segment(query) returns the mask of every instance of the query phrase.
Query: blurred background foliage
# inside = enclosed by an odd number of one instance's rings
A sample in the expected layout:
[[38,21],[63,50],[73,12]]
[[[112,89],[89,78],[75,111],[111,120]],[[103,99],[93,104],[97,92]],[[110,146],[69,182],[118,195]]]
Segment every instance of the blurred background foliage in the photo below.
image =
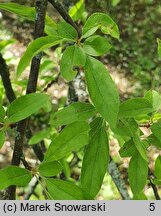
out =
[[[127,0],[79,0],[62,0],[62,2],[73,18],[81,27],[88,16],[94,12],[99,11],[109,14],[115,21],[118,25],[120,30],[120,41],[110,39],[113,46],[108,54],[100,58],[109,70],[119,89],[121,99],[137,96],[142,96],[145,92],[151,88],[157,91],[161,92],[161,59],[159,59],[157,52],[157,45],[156,38],[161,38],[161,0],[135,0],[131,1]],[[9,67],[13,87],[17,95],[23,94],[27,81],[28,70],[19,80],[15,79],[15,71],[20,58],[25,50],[28,43],[32,40],[32,36],[34,27],[34,23],[18,16],[0,10],[0,49]],[[59,63],[61,56],[61,48],[54,47],[50,50],[46,51],[42,63],[40,71],[40,76],[38,84],[38,90],[44,89],[49,82],[59,73]],[[61,77],[57,83],[50,87],[47,92],[51,95],[54,111],[66,104],[68,92],[68,86]],[[78,180],[80,173],[82,158],[82,152],[76,155],[72,154],[64,160],[65,174],[65,178]],[[119,199],[121,198],[110,176],[106,174],[102,188],[97,198],[100,199]],[[128,160],[122,160],[118,153],[119,148],[116,139],[112,139],[110,148],[111,150],[111,155],[121,172],[122,177],[127,183],[127,174]],[[50,117],[39,113],[36,117],[32,126],[32,130],[36,132],[46,128]],[[0,153],[0,167],[10,163],[11,157],[12,142],[8,141]],[[38,184],[34,193],[29,199],[44,199],[41,189]],[[59,15],[49,4],[48,9],[48,13],[55,21],[60,19]],[[1,0],[1,2],[12,2],[34,6],[34,1],[18,0],[14,1]],[[0,79],[0,101],[7,104],[2,83]],[[148,186],[145,191],[149,199],[154,199],[152,191]],[[19,194],[19,200],[23,197],[26,190],[20,189]],[[35,158],[31,148],[28,150],[29,158]],[[156,154],[153,149],[151,157],[155,158]],[[46,138],[44,141],[47,146],[50,141]],[[35,163],[33,159],[28,162]],[[14,134],[9,134],[10,139]]]
[[138,83],[134,92],[133,91],[134,95],[139,96],[143,94],[148,89],[152,87],[154,89],[159,90],[161,81],[160,78],[161,73],[160,64],[159,58],[157,54],[157,45],[156,38],[161,36],[161,2],[158,0],[137,0],[131,1],[127,0],[99,1],[100,0],[93,1],[88,0],[86,9],[91,13],[94,11],[103,11],[110,14],[118,25],[121,33],[120,41],[113,41],[113,48],[107,57],[110,64],[114,65],[122,69],[125,76],[130,78],[132,86],[136,82]]

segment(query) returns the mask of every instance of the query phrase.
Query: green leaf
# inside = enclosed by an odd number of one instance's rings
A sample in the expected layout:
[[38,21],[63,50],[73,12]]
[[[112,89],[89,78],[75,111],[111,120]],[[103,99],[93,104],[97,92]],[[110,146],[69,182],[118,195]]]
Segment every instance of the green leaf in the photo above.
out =
[[135,133],[138,133],[136,132],[140,130],[139,129],[138,125],[134,119],[119,119],[116,126],[113,130],[114,133],[122,136],[133,137]]
[[120,0],[112,0],[112,5],[113,7],[117,6],[120,2]]
[[111,77],[103,64],[99,61],[91,57],[89,57],[86,62],[85,69],[85,73],[88,90],[93,103],[95,106],[97,110],[102,116],[109,123],[111,127],[115,127],[116,125],[119,108],[119,97],[117,89]]
[[161,58],[161,41],[158,37],[157,39],[158,47],[158,53]]
[[105,130],[105,126],[102,119],[101,118],[97,118],[92,122],[90,134],[90,141],[86,149],[85,154],[83,159],[83,163],[81,173],[81,185],[84,190],[85,191],[93,197],[95,197],[101,188],[104,176],[107,170],[107,166],[109,158],[109,153],[108,140],[107,135]]
[[119,37],[119,31],[118,27],[114,21],[106,14],[97,12],[97,13],[92,14],[87,20],[83,28],[83,38],[89,37],[89,36],[93,34],[99,29],[103,32],[102,33],[111,35],[113,37],[118,39]]
[[30,181],[32,177],[31,173],[27,170],[16,166],[9,166],[5,168],[0,170],[0,190],[4,189],[11,185],[15,185],[21,187],[23,187],[27,185]]
[[134,156],[137,152],[137,150],[134,143],[132,139],[131,139],[126,142],[124,144],[119,151],[120,156],[123,157],[129,157]]
[[60,70],[61,74],[64,78],[65,79],[69,81],[73,79],[76,76],[77,72],[73,67],[76,66],[84,66],[86,61],[86,55],[84,51],[81,47],[79,47],[76,45],[72,46],[67,47],[63,54],[60,64]]
[[75,185],[71,182],[55,179],[48,179],[50,178],[46,179],[47,188],[50,196],[49,198],[55,200],[84,200],[89,199],[91,198],[87,195],[85,193],[81,188]]
[[9,12],[13,13],[19,16],[21,16],[27,19],[34,21],[35,19],[36,14],[35,9],[34,7],[30,7],[18,4],[11,2],[7,2],[9,3],[0,3],[0,9],[5,10]]
[[138,126],[138,125],[134,119],[122,119],[120,120],[119,120],[116,126],[117,127],[113,129],[114,133],[119,135],[127,137],[131,137],[132,140],[135,145],[136,149],[138,150],[140,154],[143,158],[143,159],[147,161],[147,157],[146,150],[144,143],[140,140],[140,130]]
[[156,179],[152,179],[152,182],[153,184],[161,186],[161,180]]
[[148,162],[143,159],[140,155],[141,154],[137,154],[131,158],[128,170],[128,173],[130,186],[134,195],[140,194],[142,191],[146,183],[148,175]]
[[45,94],[41,93],[34,93],[30,94],[27,95],[23,96],[22,96],[13,101],[9,106],[7,110],[7,114],[8,118],[7,121],[12,123],[17,122],[26,118],[38,111],[39,109],[44,107],[49,100],[49,96]]
[[53,126],[58,127],[56,126],[66,125],[72,123],[76,121],[81,121],[89,119],[91,117],[96,114],[96,111],[94,106],[88,103],[76,102],[77,103],[73,103],[66,107],[58,111],[52,115],[51,114],[50,124]]
[[[26,68],[30,63],[33,57],[40,53],[42,51],[46,49],[56,45],[60,43],[62,40],[62,38],[57,36],[46,36],[37,39],[33,41],[28,45],[27,49],[21,58],[18,65],[17,70],[17,76],[20,76],[21,74]],[[38,56],[37,57],[38,59]]]
[[146,196],[143,192],[138,193],[140,194],[134,194],[133,199],[134,200],[148,200]]
[[84,43],[83,44],[83,48],[87,54],[91,55],[92,56],[100,56],[106,54],[110,49],[112,47],[110,43],[104,38],[98,35],[93,35],[95,36],[92,36],[86,39]]
[[142,114],[146,114],[152,112],[153,108],[152,110],[152,105],[147,99],[143,98],[135,98],[127,100],[120,104],[119,117],[122,118],[133,118],[137,116]]
[[[36,17],[36,14],[35,7],[30,7],[18,4],[11,2],[7,2],[9,3],[0,3],[0,9],[5,10],[9,12],[13,13],[17,15],[25,18],[26,19],[33,21],[35,21]],[[57,28],[57,24],[48,16],[46,16],[46,20],[44,21],[46,21],[45,32],[48,33],[50,27],[51,28],[55,29]]]
[[45,157],[44,161],[46,161],[46,162],[58,160],[62,158],[72,151],[76,151],[88,143],[88,139],[89,125],[84,121],[80,122],[75,122],[65,127],[60,133],[52,142],[49,147],[45,155]]
[[50,177],[54,176],[61,172],[62,168],[61,164],[59,162],[55,161],[50,161],[52,162],[42,162],[39,166],[38,170],[41,176]]
[[157,112],[160,108],[161,106],[161,97],[159,93],[153,90],[149,90],[145,95],[145,97],[148,101],[149,99],[149,101],[152,105],[153,109],[153,111]]
[[46,15],[45,24],[45,30],[44,30],[46,34],[50,35],[51,36],[55,35],[56,37],[57,33],[57,26],[56,22],[53,21],[53,19]]
[[161,180],[161,156],[159,155],[155,161],[155,168],[154,173],[157,178]]
[[133,141],[136,147],[142,158],[146,161],[148,161],[146,150],[146,145],[145,147],[144,142],[142,142],[138,133],[136,133],[135,135],[134,133],[133,140]]
[[60,21],[57,25],[58,35],[63,38],[74,40],[77,39],[78,35],[77,32],[74,27],[69,24],[68,23],[64,21]]
[[48,137],[50,133],[50,129],[48,128],[46,129],[45,129],[41,131],[40,131],[35,134],[30,138],[29,143],[31,145],[36,144],[43,140],[44,138]]
[[1,149],[5,141],[5,133],[2,131],[0,131],[0,147]]
[[161,120],[159,120],[159,121],[155,123],[151,126],[151,130],[155,137],[161,142]]
[[152,135],[148,136],[147,140],[149,144],[149,145],[153,145],[157,147],[157,148],[161,148],[161,141],[155,136],[153,135],[155,134],[150,134]]
[[1,104],[0,107],[0,123],[2,120],[2,123],[6,115],[6,112],[3,106]]
[[7,39],[5,40],[1,40],[0,43],[0,52],[9,45],[13,44],[15,41],[14,39]]
[[72,18],[74,21],[80,20],[81,19],[83,21],[86,19],[87,13],[85,9],[85,5],[84,0],[79,0],[74,6],[70,8],[69,13],[69,14]]

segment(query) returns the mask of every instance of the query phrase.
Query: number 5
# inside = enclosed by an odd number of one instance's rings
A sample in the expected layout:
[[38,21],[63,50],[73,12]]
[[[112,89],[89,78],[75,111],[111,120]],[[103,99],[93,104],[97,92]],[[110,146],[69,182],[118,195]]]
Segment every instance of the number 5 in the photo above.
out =
[[155,203],[150,203],[149,209],[150,211],[154,211],[155,209]]

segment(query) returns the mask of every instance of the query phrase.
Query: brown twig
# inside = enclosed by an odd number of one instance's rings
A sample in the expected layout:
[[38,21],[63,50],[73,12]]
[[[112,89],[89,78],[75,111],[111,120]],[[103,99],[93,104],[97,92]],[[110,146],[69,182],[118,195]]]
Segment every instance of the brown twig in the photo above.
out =
[[[41,37],[44,35],[45,19],[47,4],[47,0],[41,0],[43,1],[37,0],[36,1],[36,15],[35,24],[34,35],[34,39]],[[26,92],[27,94],[35,92],[36,90],[37,83],[39,71],[41,58],[42,57],[42,53],[40,53],[34,57],[32,61],[31,66],[28,83]]]
[[16,99],[16,97],[11,84],[9,72],[8,67],[5,60],[2,56],[2,54],[0,54],[0,73],[4,87],[8,101],[11,103],[12,101]]
[[[20,157],[23,153],[23,149],[25,132],[27,127],[28,121],[28,119],[25,119],[25,120],[18,122],[17,130],[17,134],[15,139],[15,143],[13,155],[12,160],[12,165],[14,165],[18,166],[20,163]],[[43,1],[37,0],[36,1],[36,16],[35,21],[34,38],[37,38],[43,36],[44,34],[45,19],[47,4],[47,0],[41,0]],[[34,57],[32,61],[31,66],[29,77],[29,79],[26,92],[27,94],[32,93],[36,91],[37,82],[39,69],[40,66],[41,54],[38,54],[38,55]],[[11,200],[15,200],[15,198],[16,186],[10,186],[8,190],[8,198]]]
[[25,168],[30,171],[32,170],[32,168],[28,163],[25,158],[23,154],[20,158],[20,159],[22,162]]
[[76,30],[78,34],[79,38],[80,38],[82,34],[81,31],[81,30],[75,23],[64,8],[61,3],[57,0],[48,0],[59,13],[66,22],[73,26]]
[[41,91],[43,92],[47,92],[48,89],[54,84],[58,82],[60,75],[59,73],[56,78],[55,76],[55,79],[48,83],[46,87]]

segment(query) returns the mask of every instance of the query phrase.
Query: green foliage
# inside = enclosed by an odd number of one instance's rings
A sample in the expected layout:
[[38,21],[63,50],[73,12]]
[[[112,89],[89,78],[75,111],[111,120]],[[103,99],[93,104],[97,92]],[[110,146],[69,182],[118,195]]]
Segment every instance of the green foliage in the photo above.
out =
[[158,45],[158,53],[161,58],[161,41],[158,37],[157,41]]
[[74,6],[70,8],[69,13],[69,14],[72,18],[74,21],[81,20],[82,20],[83,24],[87,16],[87,11],[86,13],[85,7],[84,0],[79,0]]
[[28,67],[30,63],[32,59],[32,58],[38,54],[40,55],[40,56],[37,56],[37,58],[41,58],[39,57],[41,56],[40,52],[44,51],[46,49],[58,44],[62,41],[62,38],[58,36],[44,36],[46,37],[42,37],[35,40],[29,44],[26,51],[22,57],[21,58],[17,68],[17,76],[20,76],[22,72],[26,69],[27,65]]
[[[109,161],[109,139],[114,137],[118,139],[120,146],[119,153],[121,157],[131,157],[128,172],[130,187],[133,193],[133,199],[147,199],[143,192],[148,176],[148,163],[147,150],[149,146],[154,145],[160,149],[161,147],[161,116],[160,112],[161,104],[161,97],[159,93],[153,90],[148,91],[144,97],[128,99],[120,103],[118,90],[107,69],[101,62],[92,56],[101,56],[105,54],[110,50],[112,38],[107,39],[107,35],[119,40],[119,32],[118,27],[111,17],[102,13],[93,13],[85,22],[86,13],[84,1],[80,0],[70,9],[69,13],[73,19],[82,21],[82,36],[79,37],[76,29],[66,22],[61,20],[56,24],[50,17],[46,16],[46,25],[45,30],[48,36],[42,37],[35,40],[29,44],[26,51],[20,60],[17,70],[17,76],[20,76],[24,70],[28,67],[34,56],[40,60],[43,51],[56,45],[59,47],[55,52],[58,57],[55,61],[48,59],[49,51],[46,51],[46,56],[44,61],[40,68],[41,74],[45,81],[43,85],[50,86],[57,75],[53,69],[58,68],[57,62],[60,62],[60,72],[63,78],[71,82],[76,76],[78,71],[84,72],[90,99],[88,103],[76,102],[54,112],[50,105],[49,95],[41,93],[34,93],[19,97],[8,106],[7,111],[0,104],[0,146],[1,148],[5,140],[5,136],[4,131],[8,129],[11,134],[11,129],[18,124],[14,124],[34,114],[37,114],[31,117],[31,123],[34,118],[33,128],[38,123],[37,132],[28,140],[28,144],[32,145],[37,144],[43,140],[47,150],[44,156],[44,159],[39,165],[28,170],[13,166],[0,170],[0,190],[12,185],[25,187],[34,175],[37,178],[45,193],[49,199],[81,200],[95,198],[100,190],[106,173]],[[25,6],[12,3],[0,3],[0,9],[6,10],[33,21],[35,20],[35,8]],[[153,179],[154,184],[160,185],[161,155],[155,160],[155,179]],[[74,172],[73,164],[76,163],[81,174],[80,181],[76,186],[77,177]],[[1,43],[0,41],[0,50],[12,42],[10,41]],[[111,2],[113,6],[119,6],[122,2],[117,0]],[[140,128],[144,125],[150,134],[146,135]],[[161,57],[161,42],[158,38],[158,52]],[[150,64],[151,68],[151,62],[147,63],[145,58],[141,58],[142,63]],[[42,107],[46,113],[37,113]],[[37,90],[44,92],[41,84]],[[24,82],[26,86],[26,81],[17,81],[15,85]],[[105,37],[98,35],[100,33],[106,34]],[[66,180],[60,180],[64,175]],[[126,46],[122,42],[121,46]],[[62,107],[63,103],[57,107]],[[45,76],[46,73],[51,75]],[[37,145],[32,148],[37,148]]]
[[122,0],[112,0],[112,5],[113,7],[117,6],[120,2]]
[[[35,9],[34,7],[29,7],[15,3],[11,2],[7,2],[9,3],[0,3],[0,9],[8,11],[17,15],[25,18],[26,19],[33,21],[35,21],[36,14]],[[46,33],[50,33],[52,31],[49,29],[53,28],[56,29],[57,27],[56,23],[48,16],[46,16],[46,24],[45,29]]]
[[3,131],[0,131],[0,149],[2,147],[5,141],[5,135]]
[[151,112],[152,112],[152,105],[147,99],[141,98],[135,98],[127,100],[120,104],[119,117],[122,118],[133,118],[139,115],[143,114],[147,114]]
[[94,13],[88,18],[84,26],[83,27],[83,38],[89,37],[90,36],[96,32],[99,28],[104,34],[108,34],[117,39],[119,38],[119,32],[118,27],[114,21],[107,15],[103,13]]
[[9,166],[5,168],[0,170],[0,177],[1,175],[0,182],[0,190],[3,189],[4,189],[11,185],[15,185],[21,187],[23,187],[27,185],[31,179],[32,177],[31,173],[27,170],[19,167],[13,166]]
[[130,186],[134,195],[140,194],[144,188],[145,185],[147,180],[148,172],[148,162],[143,159],[140,155],[141,154],[136,154],[131,158],[130,162],[128,172]]
[[105,126],[103,120],[100,118],[96,118],[91,124],[91,129],[89,139],[89,143],[85,150],[85,154],[83,159],[83,163],[81,173],[81,185],[84,190],[85,191],[93,197],[95,197],[99,191],[101,187],[103,180],[104,176],[106,172],[109,159],[109,155],[108,140],[107,135],[105,130]]
[[95,36],[91,36],[87,38],[83,44],[83,48],[87,54],[91,55],[92,56],[100,56],[105,54],[110,50],[111,46],[111,44],[104,38],[98,35],[93,35]]
[[161,97],[159,93],[153,90],[149,90],[145,95],[145,97],[148,101],[149,99],[149,101],[152,105],[154,113],[155,112],[156,112],[160,109],[161,105]]
[[[9,122],[14,123],[24,119],[35,113],[41,108],[42,108],[46,106],[46,103],[48,103],[49,97],[48,95],[40,93],[34,93],[30,94],[27,94],[29,95],[22,96],[15,100],[8,106],[7,113],[7,117],[8,117],[6,121]],[[36,100],[36,104],[35,102]]]
[[75,46],[71,46],[67,47],[63,54],[60,64],[60,71],[63,78],[69,81],[73,79],[76,76],[77,72],[73,67],[76,66],[84,66],[86,61],[86,55],[81,47],[74,45]]
[[158,138],[153,135],[155,134],[150,134],[152,135],[148,136],[147,140],[150,145],[153,145],[160,149],[161,147],[161,142]]
[[65,181],[54,179],[46,179],[47,187],[47,188],[49,192],[49,197],[50,199],[59,200],[81,200],[90,199],[90,196],[86,195],[86,193],[79,187],[75,185],[71,182]]
[[91,98],[97,110],[102,116],[109,123],[111,127],[115,127],[117,119],[119,108],[119,98],[117,90],[115,85],[111,77],[103,64],[97,60],[91,57],[88,57],[85,67],[85,73],[88,90]]
[[13,39],[9,39],[7,40],[1,40],[0,43],[0,52],[4,50],[7,46],[14,43],[16,41]]
[[134,133],[133,139],[135,146],[140,154],[141,157],[146,161],[148,161],[146,150],[144,143],[142,142],[138,133],[136,133],[135,135]]
[[68,39],[74,40],[77,39],[78,35],[77,32],[71,25],[64,21],[60,21],[57,26],[58,35],[63,38]]
[[137,194],[134,194],[133,199],[134,200],[147,200],[147,198],[143,192],[141,192]]
[[161,179],[161,156],[158,156],[155,162],[155,168],[154,172],[155,176],[159,179]]
[[151,126],[151,130],[156,138],[161,142],[161,120],[159,120],[159,121],[155,123]]
[[137,152],[137,150],[134,144],[134,141],[131,139],[126,142],[124,144],[120,149],[119,152],[121,157],[129,157],[134,156]]
[[138,130],[139,132],[139,128],[138,125],[134,119],[120,119],[117,123],[116,127],[113,129],[114,133],[120,135],[124,137],[125,136],[126,138],[126,136],[131,138],[132,137],[137,133]]
[[94,106],[88,103],[84,103],[78,102],[77,103],[73,103],[66,107],[57,111],[57,112],[52,115],[51,116],[50,123],[51,125],[56,127],[69,124],[77,121],[81,121],[89,119],[91,117],[96,114],[96,111]]
[[48,129],[45,129],[36,133],[30,138],[29,143],[31,145],[36,144],[43,140],[44,138],[48,137],[49,133],[50,133],[50,129],[46,128]]
[[49,147],[45,155],[45,157],[44,161],[46,161],[46,162],[58,160],[64,157],[69,153],[72,151],[76,151],[87,144],[88,144],[88,138],[89,126],[85,121],[81,121],[79,122],[75,122],[71,124],[66,126],[60,133],[52,142]]
[[0,106],[0,122],[3,122],[4,119],[6,115],[6,113],[4,108],[1,104]]
[[156,179],[152,179],[152,183],[155,185],[157,185],[161,186],[161,180]]
[[55,161],[50,161],[52,162],[43,162],[39,165],[38,172],[39,172],[41,176],[50,177],[54,176],[61,172],[62,168],[61,164],[59,162]]
[[0,9],[1,9],[11,12],[15,14],[23,17],[30,20],[34,21],[35,19],[36,14],[35,9],[34,7],[29,7],[15,3],[11,2],[7,2],[9,3],[0,3]]

